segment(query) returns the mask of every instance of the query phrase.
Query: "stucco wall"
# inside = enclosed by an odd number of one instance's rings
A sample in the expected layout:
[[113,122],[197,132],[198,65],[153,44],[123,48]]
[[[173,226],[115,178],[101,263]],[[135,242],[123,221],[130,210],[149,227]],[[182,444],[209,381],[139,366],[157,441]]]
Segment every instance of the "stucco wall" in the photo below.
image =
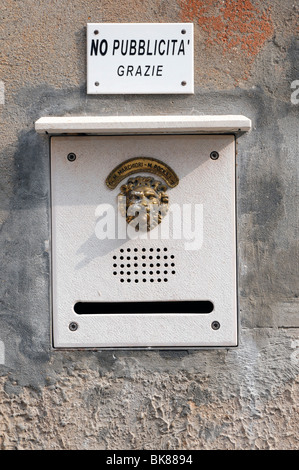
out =
[[[299,367],[298,266],[298,198],[298,124],[299,96],[294,82],[299,79],[297,26],[298,6],[294,0],[245,0],[220,2],[193,0],[97,0],[48,1],[44,0],[3,0],[1,8],[0,39],[0,114],[1,118],[0,217],[1,229],[0,268],[0,449],[298,449],[298,371]],[[53,352],[50,347],[49,140],[36,134],[33,123],[40,117],[50,115],[117,115],[171,114],[243,114],[253,120],[253,130],[238,139],[237,157],[239,298],[240,308],[240,347],[232,350],[158,352],[154,351]],[[86,96],[86,22],[175,22],[192,21],[195,27],[195,95]]]

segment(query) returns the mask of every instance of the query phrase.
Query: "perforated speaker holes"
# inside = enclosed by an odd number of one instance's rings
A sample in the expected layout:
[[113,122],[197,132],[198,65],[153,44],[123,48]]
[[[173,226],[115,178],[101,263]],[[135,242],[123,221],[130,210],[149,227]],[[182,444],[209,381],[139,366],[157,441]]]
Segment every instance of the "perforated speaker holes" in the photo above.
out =
[[113,255],[113,275],[117,277],[121,283],[139,283],[168,282],[171,276],[176,275],[175,262],[175,257],[173,254],[169,254],[168,248],[129,248],[125,249],[121,248],[118,255]]

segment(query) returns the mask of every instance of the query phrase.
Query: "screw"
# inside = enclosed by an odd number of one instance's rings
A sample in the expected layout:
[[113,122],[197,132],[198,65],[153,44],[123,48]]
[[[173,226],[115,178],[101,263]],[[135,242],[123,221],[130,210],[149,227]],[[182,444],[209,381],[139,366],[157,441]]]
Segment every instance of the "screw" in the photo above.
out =
[[67,156],[68,161],[72,162],[76,160],[76,154],[74,153],[69,153]]
[[95,86],[99,86],[99,82],[95,82]]
[[100,33],[99,32],[98,30],[94,30],[94,34],[96,35]]
[[69,327],[70,331],[74,332],[75,331],[78,329],[78,324],[75,322],[71,322],[69,325]]
[[214,330],[218,330],[220,327],[220,323],[217,321],[213,321],[211,325],[212,329]]
[[186,30],[184,29],[182,30],[181,31],[182,34],[186,34]]
[[186,86],[187,82],[186,81],[182,81],[181,84],[182,86]]
[[212,151],[210,154],[210,158],[213,160],[217,160],[219,157],[219,153],[216,151]]

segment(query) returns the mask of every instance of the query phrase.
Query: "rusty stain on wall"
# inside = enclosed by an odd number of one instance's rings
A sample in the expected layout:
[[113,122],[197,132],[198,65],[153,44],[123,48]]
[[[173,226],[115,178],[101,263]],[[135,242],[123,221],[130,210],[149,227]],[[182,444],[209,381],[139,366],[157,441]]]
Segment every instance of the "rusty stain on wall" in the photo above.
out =
[[227,0],[224,2],[218,2],[220,7],[216,8],[214,0],[181,0],[181,20],[185,22],[193,22],[199,25],[205,45],[209,47],[216,47],[221,50],[223,54],[233,54],[242,55],[246,63],[245,73],[243,79],[245,79],[247,75],[253,60],[263,46],[266,41],[272,37],[274,29],[270,13],[270,7],[264,11],[260,11],[250,0]]

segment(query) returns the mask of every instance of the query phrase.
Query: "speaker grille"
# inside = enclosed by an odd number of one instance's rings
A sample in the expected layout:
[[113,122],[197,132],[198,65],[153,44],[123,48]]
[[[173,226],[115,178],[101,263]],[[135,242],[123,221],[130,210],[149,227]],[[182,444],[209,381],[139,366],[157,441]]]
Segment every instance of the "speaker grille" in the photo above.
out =
[[167,282],[176,274],[175,263],[175,255],[171,254],[167,248],[144,248],[126,248],[128,249],[121,248],[118,255],[113,255],[113,275],[117,277],[121,283],[128,282],[126,283]]

